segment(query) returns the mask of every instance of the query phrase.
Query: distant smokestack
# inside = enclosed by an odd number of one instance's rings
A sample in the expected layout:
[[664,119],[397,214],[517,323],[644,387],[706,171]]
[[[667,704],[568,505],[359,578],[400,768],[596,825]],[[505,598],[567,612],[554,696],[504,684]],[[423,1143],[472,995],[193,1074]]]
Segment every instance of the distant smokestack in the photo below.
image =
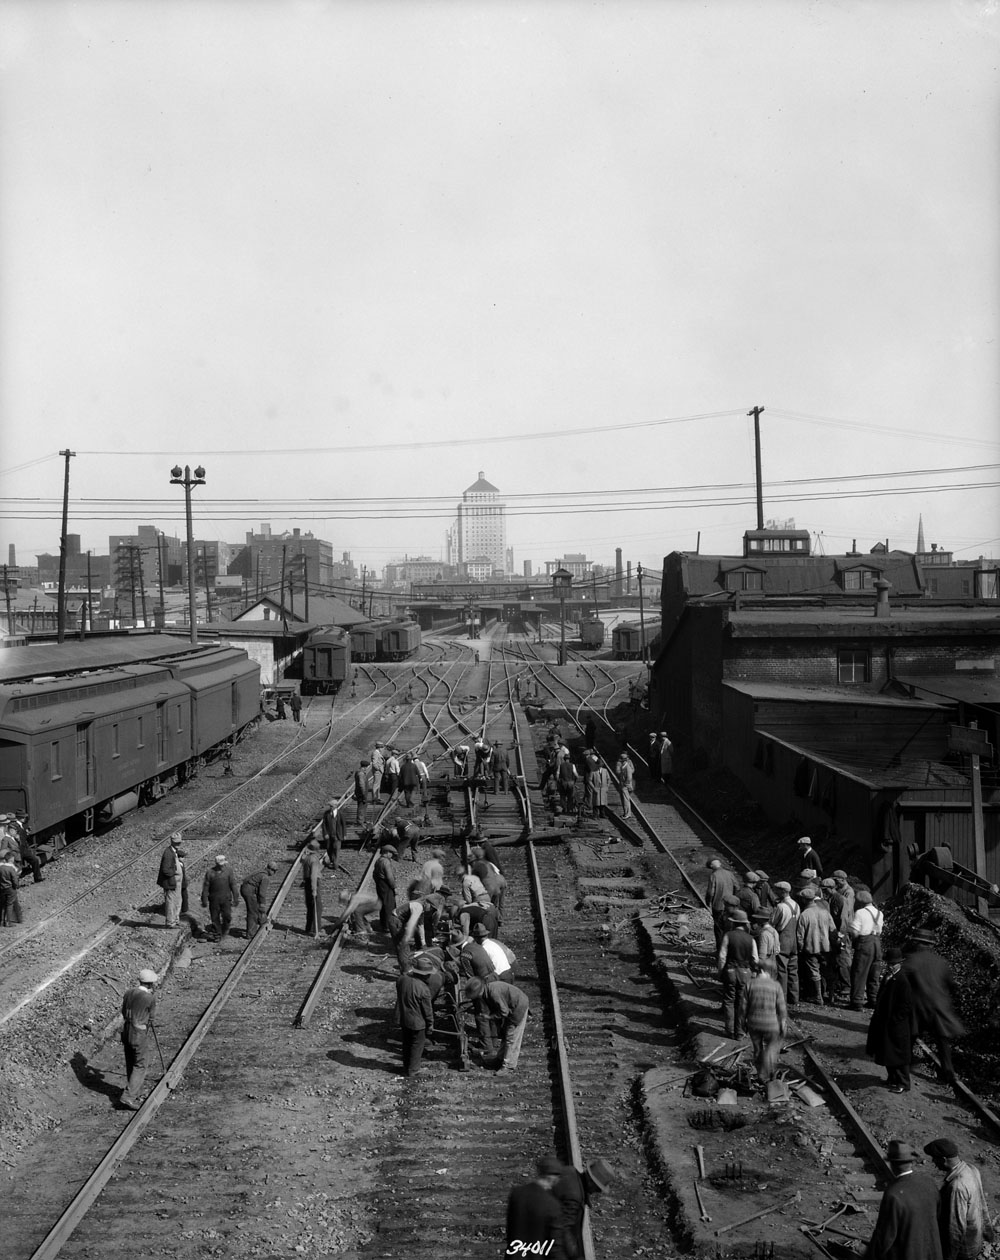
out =
[[887,618],[890,614],[890,609],[888,593],[891,588],[891,584],[884,579],[879,578],[875,581],[874,586],[877,593],[877,599],[875,611],[876,618]]
[[622,550],[619,546],[615,553],[616,559],[615,563],[616,581],[616,595],[621,596],[623,592],[622,582],[623,568],[622,570],[623,555]]
[[14,544],[9,544],[8,553],[8,564],[10,568],[16,568],[16,553]]
[[625,588],[626,594],[631,595],[632,567],[630,560],[626,565],[626,586]]

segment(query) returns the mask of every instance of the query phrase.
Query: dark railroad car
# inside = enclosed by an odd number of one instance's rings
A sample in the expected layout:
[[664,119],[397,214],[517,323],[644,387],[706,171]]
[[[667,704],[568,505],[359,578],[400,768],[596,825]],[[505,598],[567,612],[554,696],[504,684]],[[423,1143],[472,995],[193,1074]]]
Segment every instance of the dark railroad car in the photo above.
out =
[[370,662],[376,660],[380,645],[380,628],[374,623],[363,623],[350,628],[350,650],[352,660],[356,662]]
[[[612,634],[613,655],[616,660],[632,660],[641,659],[643,655],[642,628],[641,622],[620,623],[615,627]],[[659,619],[645,622],[645,638],[648,655],[652,656],[658,648],[660,633],[660,624]]]
[[91,832],[98,821],[108,821],[131,808],[154,801],[171,782],[192,772],[202,759],[229,746],[230,740],[259,715],[259,669],[240,651],[226,648],[148,664],[136,664],[57,678],[42,676],[0,686],[0,810],[25,809],[31,833],[40,840],[58,843]]
[[351,638],[346,630],[333,628],[319,630],[310,635],[302,654],[302,693],[309,695],[334,695],[349,675],[351,667]]
[[420,648],[422,640],[421,631],[418,623],[412,621],[391,624],[381,627],[381,659],[391,661],[401,661],[410,657]]
[[580,640],[582,648],[598,649],[604,646],[605,627],[603,621],[595,617],[580,622]]

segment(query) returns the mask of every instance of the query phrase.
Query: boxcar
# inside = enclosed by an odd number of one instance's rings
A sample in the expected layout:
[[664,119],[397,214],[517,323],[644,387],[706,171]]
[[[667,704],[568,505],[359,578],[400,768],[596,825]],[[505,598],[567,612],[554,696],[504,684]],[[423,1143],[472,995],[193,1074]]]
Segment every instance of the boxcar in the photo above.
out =
[[351,667],[351,639],[347,630],[332,628],[314,631],[309,637],[302,652],[302,695],[334,695],[349,675]]
[[350,628],[350,649],[352,661],[359,662],[368,662],[376,660],[380,645],[380,628],[374,623],[363,623]]
[[380,656],[383,660],[400,661],[411,657],[421,646],[422,638],[419,624],[413,621],[390,624],[382,627],[381,634]]
[[259,716],[259,670],[242,651],[224,647],[176,660],[130,665],[59,678],[39,677],[0,687],[0,811],[26,810],[30,832],[41,841],[70,839],[91,832],[96,824],[158,797],[168,783],[192,773],[201,761],[228,747],[232,738]]
[[[612,635],[613,653],[614,659],[625,660],[641,659],[643,655],[642,628],[641,621],[617,624]],[[658,648],[660,635],[660,623],[658,619],[645,621],[645,638],[648,656],[652,656]]]
[[582,648],[595,649],[603,648],[605,632],[604,622],[594,617],[580,622],[580,639]]

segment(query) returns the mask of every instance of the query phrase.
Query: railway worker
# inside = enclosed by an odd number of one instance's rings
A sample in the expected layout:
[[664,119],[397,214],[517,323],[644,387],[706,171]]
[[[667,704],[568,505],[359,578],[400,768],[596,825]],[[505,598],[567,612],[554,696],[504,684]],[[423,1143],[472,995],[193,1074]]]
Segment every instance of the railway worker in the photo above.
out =
[[507,886],[507,880],[495,864],[486,859],[484,851],[481,845],[476,845],[473,850],[474,860],[471,867],[471,873],[479,878],[502,920]]
[[724,897],[735,896],[738,885],[735,873],[723,865],[721,859],[715,858],[706,863],[710,873],[706,893],[706,901],[713,917],[716,951],[719,949],[726,927]]
[[736,893],[740,906],[750,919],[762,906],[756,891],[759,879],[755,871],[746,871],[742,877],[743,883]]
[[344,935],[350,934],[367,937],[371,934],[370,916],[378,912],[381,904],[377,898],[358,892],[352,894],[343,889],[337,896],[342,908],[340,915],[334,922],[334,927],[338,927]]
[[415,795],[421,784],[421,777],[414,760],[413,752],[407,752],[404,756],[400,767],[399,780],[399,787],[403,793],[405,805],[411,808],[414,804]]
[[777,979],[777,968],[780,945],[778,933],[770,921],[770,913],[763,907],[751,916],[752,934],[757,945],[758,959],[763,970],[774,979]]
[[380,903],[379,926],[385,934],[391,931],[390,916],[394,915],[396,910],[396,873],[395,860],[398,856],[395,846],[386,844],[381,847],[380,856],[373,869],[373,877],[376,893]]
[[490,936],[484,924],[476,923],[470,929],[471,941],[484,951],[490,963],[495,978],[506,983],[513,983],[514,979],[513,964],[517,961],[513,951],[501,942]]
[[507,794],[509,790],[510,766],[509,753],[500,740],[494,744],[491,767],[493,778],[493,794]]
[[370,760],[371,776],[371,790],[372,798],[375,803],[379,803],[382,786],[382,782],[386,764],[386,759],[382,745],[376,743],[372,752]]
[[455,747],[451,752],[451,759],[453,763],[455,778],[464,779],[468,776],[469,762],[469,746],[464,744]]
[[839,869],[832,872],[837,895],[843,898],[845,904],[844,915],[845,922],[849,923],[855,909],[855,890],[849,881],[849,877],[845,871]]
[[508,1196],[506,1215],[506,1255],[525,1257],[535,1255],[545,1256],[552,1260],[564,1260],[565,1253],[559,1243],[563,1234],[563,1206],[554,1196],[552,1192],[565,1168],[555,1156],[545,1156],[536,1163],[536,1175],[531,1181],[512,1187]]
[[757,870],[758,882],[755,889],[761,908],[770,912],[777,905],[778,897],[773,890],[769,876],[764,870]]
[[938,1196],[938,1222],[944,1260],[973,1260],[980,1255],[986,1242],[994,1242],[994,1229],[986,1202],[979,1170],[961,1159],[957,1144],[950,1138],[937,1138],[923,1148],[932,1159],[937,1169],[946,1175]]
[[803,890],[799,897],[806,902],[796,924],[796,937],[799,959],[800,999],[812,1005],[824,1006],[823,983],[823,961],[830,951],[830,933],[836,930],[828,908],[823,899],[812,896],[808,890]]
[[564,813],[573,813],[575,808],[575,797],[578,777],[578,773],[567,748],[564,756],[560,757],[557,768],[557,782],[561,808]]
[[660,732],[660,778],[665,787],[669,787],[673,770],[673,745],[666,732]]
[[729,911],[728,922],[729,926],[723,937],[718,954],[718,968],[723,989],[722,1008],[726,1036],[731,1039],[743,1035],[746,1027],[745,1016],[746,992],[753,974],[753,968],[759,962],[755,942],[749,930],[749,922],[745,913],[737,908]]
[[301,718],[302,702],[300,694],[297,690],[292,692],[289,703],[294,721],[296,723],[301,723]]
[[209,909],[212,928],[218,940],[224,939],[228,933],[230,928],[233,908],[239,903],[240,897],[239,888],[235,874],[229,865],[225,855],[217,855],[215,863],[205,874],[201,894],[201,906]]
[[537,760],[541,770],[538,789],[543,795],[546,788],[556,772],[558,747],[554,733],[550,732],[547,738],[546,743],[537,755]]
[[615,1172],[604,1159],[596,1159],[588,1163],[581,1174],[573,1165],[565,1166],[552,1191],[562,1210],[562,1231],[561,1236],[562,1254],[569,1260],[580,1260],[584,1256],[583,1227],[586,1209],[591,1206],[596,1195],[607,1191],[616,1178]]
[[465,864],[459,864],[453,872],[460,882],[462,899],[464,903],[469,903],[479,901],[489,904],[491,899],[485,886],[479,876],[475,874]]
[[27,815],[25,811],[17,809],[9,817],[8,826],[15,842],[22,861],[22,870],[25,865],[31,867],[34,883],[43,882],[42,865],[41,857],[33,844],[27,826]]
[[367,823],[369,798],[372,794],[372,776],[370,760],[363,759],[355,773],[353,798],[356,803],[356,824],[363,827]]
[[[811,868],[805,868],[793,881],[794,895],[800,906],[800,910],[805,908],[806,900],[812,900],[819,895],[820,881],[817,872]],[[803,899],[803,893],[807,893],[808,897]]]
[[635,768],[627,749],[623,749],[616,763],[615,774],[618,781],[618,788],[623,819],[630,819],[632,815],[632,793],[635,787]]
[[870,891],[862,889],[856,893],[854,914],[851,920],[849,933],[853,952],[851,975],[851,993],[850,1010],[861,1011],[866,1004],[873,1009],[875,1003],[881,970],[881,936],[883,925],[882,912],[874,905]]
[[408,971],[400,975],[396,982],[396,1017],[402,1033],[403,1074],[410,1078],[422,1071],[422,1057],[427,1038],[433,1031],[434,1025],[431,995],[428,980],[434,968],[428,960],[417,960]]
[[487,930],[491,937],[498,937],[500,920],[498,912],[489,899],[487,895],[477,898],[474,902],[462,903],[458,905],[456,914],[463,936],[468,936],[474,924],[482,924]]
[[120,1108],[132,1111],[140,1109],[139,1096],[142,1092],[149,1063],[149,1034],[152,1028],[156,1005],[155,988],[158,981],[157,973],[150,969],[143,969],[138,974],[136,985],[128,989],[124,995],[121,1010],[123,1024],[121,1033],[126,1069],[126,1085],[120,1096],[117,1104]]
[[592,777],[592,798],[595,817],[600,818],[606,817],[609,803],[609,796],[611,788],[611,775],[609,769],[602,762]]
[[184,891],[188,882],[188,875],[182,853],[182,833],[176,832],[170,836],[168,846],[162,853],[157,882],[164,892],[164,911],[165,923],[168,928],[178,926],[183,903]]
[[824,972],[824,995],[828,1003],[849,1001],[850,981],[850,946],[848,937],[849,921],[845,915],[847,900],[837,891],[836,880],[831,877],[821,881],[821,896],[826,903],[833,921],[834,927],[830,934],[830,952],[825,961]]
[[787,1029],[787,1007],[780,984],[766,969],[762,961],[758,960],[746,992],[746,1026],[753,1048],[753,1058],[759,1081],[764,1085],[773,1079],[783,1039]]
[[529,1013],[529,1002],[526,994],[515,985],[498,980],[488,982],[475,978],[467,982],[465,989],[467,995],[474,998],[483,997],[491,1017],[498,1021],[500,1045],[498,1074],[507,1075],[516,1069]]
[[445,850],[435,847],[431,852],[431,857],[422,864],[420,877],[434,892],[438,892],[444,887],[444,868],[442,860],[445,856]]
[[397,852],[402,855],[408,848],[409,859],[415,862],[418,858],[418,847],[421,837],[421,830],[417,823],[412,820],[399,819],[394,824]]
[[333,869],[337,869],[341,848],[346,838],[346,825],[338,798],[330,798],[320,821],[319,837],[325,848],[328,862]]
[[319,841],[311,839],[302,854],[301,862],[303,873],[303,886],[306,911],[306,919],[305,934],[318,939],[322,925],[322,874],[327,861]]
[[[498,851],[489,838],[477,834],[472,850],[472,853],[477,860],[481,856],[494,865],[500,873],[503,873],[503,867]],[[481,854],[477,851],[481,850]]]
[[883,1193],[873,1234],[863,1254],[863,1260],[943,1260],[937,1215],[938,1197],[934,1182],[928,1175],[913,1171],[914,1153],[909,1144],[893,1139],[888,1146],[886,1154],[894,1179]]
[[22,923],[22,914],[18,895],[19,877],[18,868],[12,852],[6,851],[0,854],[0,926]]
[[821,860],[815,849],[809,836],[803,836],[797,840],[799,870],[803,873],[808,869],[813,870],[813,877],[821,879],[823,875],[823,868]]
[[935,940],[933,932],[926,929],[917,929],[904,947],[904,959],[902,969],[908,979],[913,995],[914,1025],[918,1034],[924,1033],[933,1038],[937,1047],[939,1063],[938,1078],[950,1084],[955,1081],[950,1044],[954,1038],[963,1036],[966,1031],[955,1010],[954,999],[956,990],[950,967],[944,958],[933,949]]
[[382,793],[390,797],[396,792],[401,769],[401,764],[395,749],[389,748],[386,752],[382,783]]
[[473,777],[477,779],[485,779],[492,775],[492,748],[484,740],[480,739],[475,744],[475,751]]
[[656,783],[660,778],[660,744],[661,736],[659,732],[649,732],[649,746],[647,756],[647,763],[650,780]]
[[276,717],[279,720],[286,720],[285,702],[282,695],[279,690],[275,695]]
[[413,763],[417,771],[419,778],[420,803],[425,809],[428,801],[428,794],[430,782],[430,773],[427,764],[417,752],[412,755]]
[[886,1084],[890,1092],[901,1094],[910,1090],[910,1067],[912,1059],[913,1029],[913,1000],[908,978],[900,971],[904,953],[896,947],[886,951],[884,972],[866,1038],[866,1052],[878,1064],[885,1067],[887,1072]]
[[798,964],[798,951],[796,931],[800,908],[791,895],[791,885],[786,881],[777,881],[773,888],[781,896],[771,916],[771,922],[778,934],[779,940],[779,951],[777,959],[777,977],[789,1008],[797,1006],[799,995]]
[[582,755],[583,799],[584,810],[592,817],[600,816],[594,802],[595,793],[595,785],[594,778],[601,765],[601,760],[594,747],[588,744]]
[[278,870],[277,864],[270,860],[265,868],[248,875],[240,885],[240,893],[246,908],[246,938],[251,939],[267,919],[269,880]]

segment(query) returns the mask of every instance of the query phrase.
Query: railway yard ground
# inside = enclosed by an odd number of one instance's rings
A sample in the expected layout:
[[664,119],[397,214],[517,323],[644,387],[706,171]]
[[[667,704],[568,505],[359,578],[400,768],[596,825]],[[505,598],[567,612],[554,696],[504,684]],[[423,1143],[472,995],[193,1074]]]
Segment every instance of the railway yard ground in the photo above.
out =
[[[711,918],[699,899],[713,855],[785,878],[792,870],[795,835],[768,826],[730,781],[703,772],[665,788],[639,768],[636,818],[621,820],[615,795],[606,821],[553,813],[538,794],[538,753],[552,725],[582,749],[574,722],[599,717],[598,749],[612,768],[624,735],[640,753],[646,746],[646,714],[628,701],[640,662],[580,661],[553,667],[549,650],[500,637],[423,649],[417,661],[358,671],[351,693],[308,700],[302,724],[267,720],[236,748],[230,775],[220,763],[109,830],[68,847],[40,883],[22,887],[23,927],[0,931],[0,1254],[18,1260],[36,1256],[272,1258],[322,1256],[403,1258],[504,1256],[504,1207],[509,1186],[530,1177],[538,1156],[608,1160],[618,1177],[590,1210],[591,1254],[613,1260],[696,1256],[759,1259],[859,1254],[874,1224],[886,1170],[850,1116],[856,1115],[876,1147],[898,1137],[917,1149],[947,1133],[980,1171],[991,1205],[1000,1191],[1000,1133],[988,1116],[1000,1103],[997,1039],[1000,943],[991,924],[971,921],[951,902],[910,886],[887,911],[886,942],[900,943],[914,926],[930,924],[959,981],[969,1037],[956,1045],[956,1070],[988,1112],[937,1079],[931,1059],[915,1064],[912,1093],[893,1096],[863,1046],[870,1012],[802,1005],[794,1010],[781,1061],[790,1091],[774,1102],[744,1074],[732,1107],[690,1093],[699,1060],[749,1065],[749,1042],[724,1038]],[[472,1054],[463,1065],[447,1032],[429,1046],[419,1078],[404,1077],[394,1013],[397,955],[383,934],[352,935],[338,928],[338,895],[369,880],[376,842],[351,819],[338,870],[324,874],[322,933],[306,936],[300,852],[328,800],[348,795],[355,766],[377,741],[425,749],[433,780],[426,805],[391,804],[392,819],[413,819],[423,830],[418,862],[399,860],[400,893],[438,842],[451,878],[470,824],[496,844],[509,886],[501,933],[532,1006],[520,1064],[510,1076],[486,1071]],[[226,853],[239,878],[275,860],[273,925],[248,942],[241,905],[225,940],[211,938],[198,892],[215,854]],[[123,993],[144,966],[158,971],[157,1060],[147,1083],[155,1096],[136,1114],[114,1107],[124,1082],[119,1010]],[[455,780],[447,749],[482,731],[518,750],[521,792],[482,797]],[[190,908],[179,929],[165,929],[156,877],[161,851],[173,831],[182,830],[190,874]],[[49,1232],[119,1137],[126,1142],[82,1214],[53,1239]],[[329,957],[337,969],[306,1019],[302,1003],[316,969]],[[185,1049],[216,994],[229,982],[233,988],[196,1050]],[[846,1204],[833,1232],[807,1232]],[[559,1058],[569,1061],[568,1100],[560,1093]],[[545,996],[552,973],[559,1010]]]

